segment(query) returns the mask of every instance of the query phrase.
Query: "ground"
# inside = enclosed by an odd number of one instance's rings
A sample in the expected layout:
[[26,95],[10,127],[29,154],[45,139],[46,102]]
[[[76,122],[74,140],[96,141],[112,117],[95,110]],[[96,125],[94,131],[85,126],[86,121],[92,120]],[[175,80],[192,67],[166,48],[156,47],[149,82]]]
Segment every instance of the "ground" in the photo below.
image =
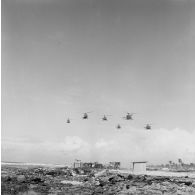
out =
[[41,194],[72,195],[85,195],[100,194],[111,195],[115,194],[119,195],[126,194],[133,194],[141,195],[145,194],[152,195],[159,195],[163,194],[166,195],[170,194],[177,195],[181,195],[185,194],[190,195],[195,195],[195,178],[183,177],[160,176],[142,175],[136,175],[123,172],[103,169],[94,169],[90,168],[76,169],[65,167],[50,167],[20,166],[16,166],[2,165],[1,184],[1,191],[2,195],[14,194],[21,195],[37,195]]

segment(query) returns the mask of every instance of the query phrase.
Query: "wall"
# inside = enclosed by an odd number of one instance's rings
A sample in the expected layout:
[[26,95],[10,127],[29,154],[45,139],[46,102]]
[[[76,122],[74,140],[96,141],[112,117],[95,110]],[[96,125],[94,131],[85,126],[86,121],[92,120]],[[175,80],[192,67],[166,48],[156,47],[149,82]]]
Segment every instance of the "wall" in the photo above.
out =
[[140,173],[146,172],[146,163],[134,163],[134,167],[133,171],[136,172],[142,172]]

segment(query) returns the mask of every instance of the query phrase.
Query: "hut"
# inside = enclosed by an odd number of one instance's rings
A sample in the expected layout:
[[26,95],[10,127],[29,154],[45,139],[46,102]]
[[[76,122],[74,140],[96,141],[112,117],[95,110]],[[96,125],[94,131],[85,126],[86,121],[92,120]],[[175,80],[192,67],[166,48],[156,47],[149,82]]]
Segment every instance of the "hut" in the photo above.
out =
[[109,168],[116,169],[120,169],[120,162],[110,162],[109,164]]
[[134,172],[142,173],[146,172],[146,165],[147,161],[138,161],[134,162],[131,162],[131,170]]
[[73,165],[74,168],[80,168],[84,165],[83,164],[80,160],[76,160]]
[[90,163],[87,162],[85,163],[83,163],[83,167],[86,168],[92,168],[93,167],[93,163],[89,162]]

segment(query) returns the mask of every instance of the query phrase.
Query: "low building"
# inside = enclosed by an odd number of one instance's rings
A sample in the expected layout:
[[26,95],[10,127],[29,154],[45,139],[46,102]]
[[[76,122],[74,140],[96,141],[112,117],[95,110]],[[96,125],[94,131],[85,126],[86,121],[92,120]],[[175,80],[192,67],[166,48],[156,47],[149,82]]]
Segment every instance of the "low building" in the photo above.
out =
[[146,172],[146,165],[147,161],[139,161],[135,162],[131,162],[131,170],[134,172],[142,173]]
[[83,167],[86,168],[92,168],[93,167],[93,163],[89,162],[91,163],[83,163]]
[[109,168],[116,169],[120,169],[120,162],[110,162],[109,164]]
[[83,163],[83,168],[93,168],[102,169],[103,167],[103,165],[97,162],[92,162],[94,163],[90,162],[86,162],[88,163]]
[[103,169],[104,166],[102,165],[104,164],[96,163],[95,162],[94,168],[99,169]]
[[83,165],[84,164],[80,161],[75,161],[73,165],[74,168],[81,168]]

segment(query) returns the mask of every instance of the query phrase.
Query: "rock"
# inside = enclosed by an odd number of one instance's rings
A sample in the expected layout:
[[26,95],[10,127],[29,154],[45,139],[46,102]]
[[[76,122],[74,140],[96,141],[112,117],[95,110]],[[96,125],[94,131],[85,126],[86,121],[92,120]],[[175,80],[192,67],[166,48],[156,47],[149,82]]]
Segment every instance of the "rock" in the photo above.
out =
[[29,188],[32,189],[37,187],[37,184],[30,184]]
[[97,181],[95,182],[95,186],[97,186],[101,184],[99,183],[101,182]]
[[[162,188],[160,188],[163,193],[167,191],[168,190],[167,187],[163,186],[160,187]],[[172,187],[170,188],[174,191],[175,191],[177,190],[173,190],[175,189],[171,186],[168,187]]]
[[157,176],[152,179],[155,180],[157,182],[159,182],[170,181],[170,177],[162,176]]
[[153,183],[151,187],[154,189],[158,190],[162,188],[161,187],[159,183],[155,184]]
[[126,189],[129,189],[130,187],[130,185],[128,183],[126,186]]
[[170,184],[171,183],[166,181],[161,183],[161,184],[165,186],[169,186]]
[[119,194],[122,194],[120,195],[125,194],[133,194],[131,195],[137,194],[136,191],[136,187],[130,187],[130,188],[125,190],[124,188]]
[[132,180],[133,179],[133,175],[129,174],[127,177],[128,180]]
[[124,178],[120,177],[118,175],[116,176],[111,177],[108,179],[110,183],[111,182],[112,184],[116,184],[115,183],[120,181],[124,181]]
[[76,185],[82,185],[84,183],[77,181],[71,181],[65,180],[60,182],[63,184],[67,184]]
[[96,176],[94,177],[99,177],[105,175],[106,175],[107,171],[106,173],[106,170],[103,170],[94,174]]
[[36,178],[32,178],[31,181],[33,184],[43,183],[45,181],[42,181],[42,179],[38,177]]
[[73,173],[69,170],[68,169],[65,173],[65,175],[69,176],[73,176]]
[[184,184],[188,186],[192,185],[192,181],[185,181]]
[[102,194],[103,194],[103,190],[104,191],[101,187],[97,187],[96,189],[95,187],[95,192],[92,194],[99,194],[97,193]]
[[4,181],[8,182],[12,181],[12,178],[9,176],[5,176],[1,177],[1,180]]
[[192,184],[192,188],[193,186],[195,189],[195,180]]
[[99,179],[99,183],[101,183],[98,185],[102,186],[106,185],[109,181],[109,178],[107,177],[103,177]]
[[146,179],[146,183],[149,185],[152,185],[153,183],[152,179]]
[[48,174],[46,175],[50,175],[54,177],[55,176],[57,176],[57,173],[54,171],[50,171],[46,173]]
[[20,182],[25,182],[26,178],[24,175],[18,175],[17,177],[17,181]]
[[180,184],[184,184],[188,186],[192,185],[192,181],[188,180],[178,180],[177,183]]

